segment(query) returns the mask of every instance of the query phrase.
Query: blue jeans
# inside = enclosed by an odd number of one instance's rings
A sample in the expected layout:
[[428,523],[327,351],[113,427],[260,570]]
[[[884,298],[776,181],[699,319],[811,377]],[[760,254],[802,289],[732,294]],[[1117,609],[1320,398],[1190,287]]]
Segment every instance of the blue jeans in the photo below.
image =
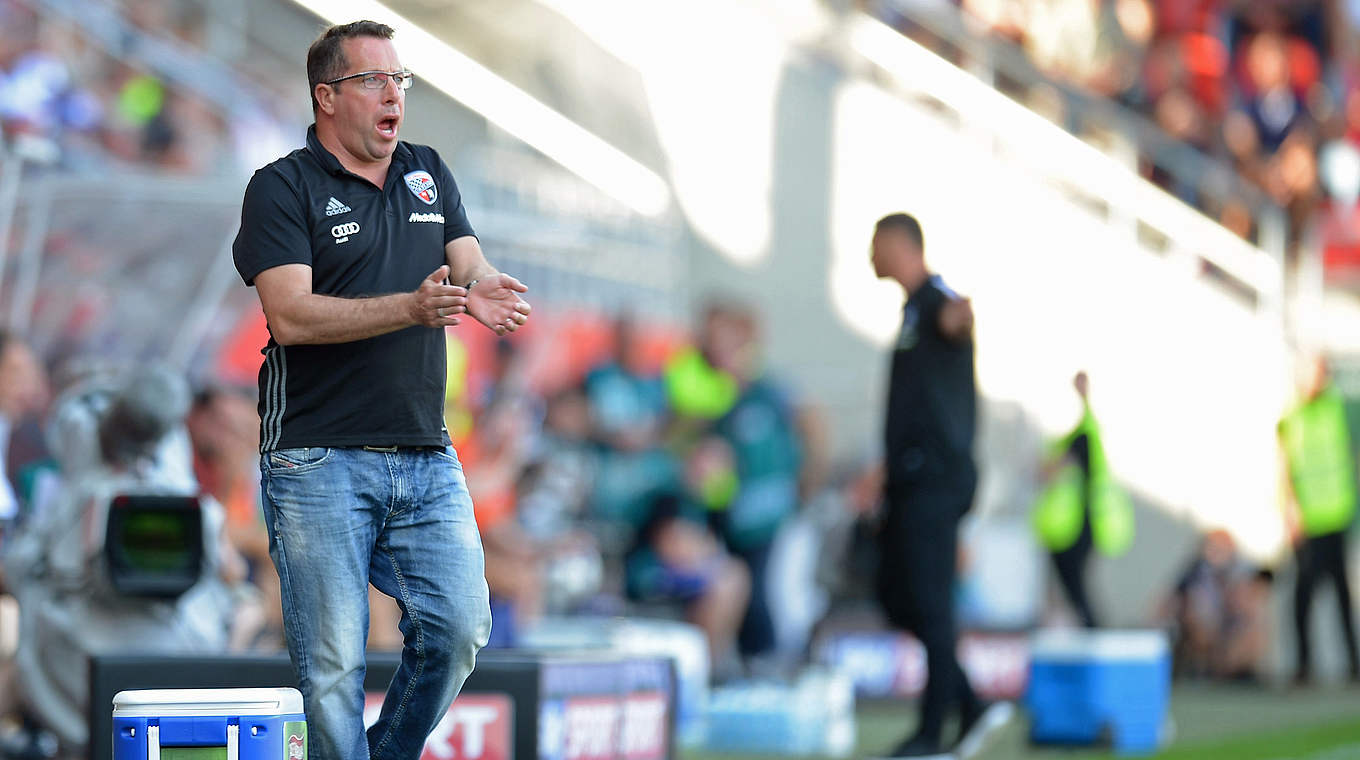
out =
[[[312,760],[360,760],[364,758],[419,758],[426,737],[441,719],[474,666],[476,653],[488,640],[491,622],[482,547],[463,473],[454,449],[403,449],[390,453],[357,448],[309,448],[270,451],[261,457],[263,505],[270,532],[270,552],[280,577],[286,640],[302,693],[309,727],[309,754]],[[368,584],[397,600],[404,643],[400,666],[388,688],[378,721],[365,732],[363,725],[365,650],[368,631]]]

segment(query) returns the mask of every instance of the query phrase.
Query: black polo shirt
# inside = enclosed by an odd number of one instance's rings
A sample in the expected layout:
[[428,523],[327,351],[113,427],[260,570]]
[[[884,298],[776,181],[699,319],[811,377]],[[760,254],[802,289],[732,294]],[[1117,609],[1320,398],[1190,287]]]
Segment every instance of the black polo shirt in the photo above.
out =
[[[232,247],[236,268],[248,287],[260,272],[286,263],[311,266],[314,294],[358,298],[414,291],[429,274],[446,262],[444,247],[447,242],[473,233],[451,172],[431,147],[398,142],[383,189],[346,170],[317,138],[314,125],[307,132],[307,145],[255,172],[245,192],[240,230]],[[281,346],[270,336],[259,375],[261,450],[317,446],[437,446],[449,443],[443,422],[446,361],[443,329],[414,326],[371,338],[342,344]]]
[[937,276],[933,276],[910,295],[903,311],[903,322],[892,357],[885,432],[888,483],[890,487],[938,486],[946,488],[973,488],[977,477],[972,455],[976,415],[976,399],[973,340],[952,340],[941,332],[939,325],[941,309],[950,300],[960,297]]

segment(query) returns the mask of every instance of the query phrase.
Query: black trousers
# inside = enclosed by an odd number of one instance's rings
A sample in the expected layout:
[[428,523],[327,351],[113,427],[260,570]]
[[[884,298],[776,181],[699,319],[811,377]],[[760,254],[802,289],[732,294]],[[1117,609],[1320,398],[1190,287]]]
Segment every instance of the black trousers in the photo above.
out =
[[772,546],[767,545],[734,552],[747,566],[750,573],[751,585],[750,600],[738,635],[738,650],[744,656],[761,656],[775,651],[777,640],[768,595],[768,567]]
[[1094,545],[1093,536],[1088,519],[1077,541],[1068,549],[1050,554],[1052,559],[1061,585],[1083,626],[1087,628],[1096,628],[1098,624],[1088,596],[1085,579],[1086,567]]
[[880,537],[881,559],[876,581],[878,595],[890,625],[915,635],[925,648],[928,672],[918,733],[939,741],[947,714],[956,709],[966,713],[976,711],[979,702],[956,658],[957,638],[954,610],[954,588],[956,576],[958,521],[971,505],[972,488],[951,489],[934,486],[889,490],[888,512]]
[[1305,678],[1310,675],[1312,662],[1309,631],[1312,596],[1319,582],[1326,576],[1331,579],[1337,597],[1351,677],[1360,676],[1360,661],[1358,657],[1349,584],[1346,573],[1346,554],[1345,531],[1320,536],[1306,538],[1297,552],[1298,573],[1294,602],[1294,618],[1297,646],[1297,676]]

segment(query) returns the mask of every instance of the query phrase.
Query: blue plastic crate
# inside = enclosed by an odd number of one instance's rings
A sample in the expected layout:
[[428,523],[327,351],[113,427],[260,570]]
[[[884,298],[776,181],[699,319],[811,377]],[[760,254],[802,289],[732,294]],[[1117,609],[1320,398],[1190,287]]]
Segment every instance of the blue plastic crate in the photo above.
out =
[[1121,754],[1151,753],[1158,748],[1169,708],[1171,662],[1165,634],[1159,631],[1062,631],[1040,631],[1033,639],[1030,678],[1026,701],[1031,714],[1031,739],[1037,743],[1064,744],[1091,744],[1107,740]]
[[734,684],[716,688],[711,692],[707,712],[707,741],[705,747],[708,752],[846,757],[852,752],[854,741],[854,705],[853,686],[849,676],[813,671],[801,675],[796,683],[760,683]]
[[113,702],[113,760],[307,760],[307,734],[301,694],[295,689],[248,689],[184,689],[125,691],[117,694]]

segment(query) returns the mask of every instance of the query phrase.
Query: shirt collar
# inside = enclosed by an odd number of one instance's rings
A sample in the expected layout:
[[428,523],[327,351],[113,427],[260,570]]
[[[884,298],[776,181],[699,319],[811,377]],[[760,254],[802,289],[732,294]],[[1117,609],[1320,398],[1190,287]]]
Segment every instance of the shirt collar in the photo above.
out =
[[[351,174],[339,161],[320,141],[316,133],[316,126],[314,122],[308,127],[306,137],[306,148],[329,174],[333,175],[344,174]],[[389,178],[399,171],[406,168],[413,154],[406,141],[399,141],[393,153],[392,160],[388,174]]]
[[916,295],[930,286],[937,285],[938,275],[931,273],[927,273],[926,279],[914,289],[906,289],[909,302],[911,297]]
[[335,156],[321,143],[317,135],[315,122],[307,128],[306,145],[308,150],[327,172],[334,174],[345,173],[346,171]]

